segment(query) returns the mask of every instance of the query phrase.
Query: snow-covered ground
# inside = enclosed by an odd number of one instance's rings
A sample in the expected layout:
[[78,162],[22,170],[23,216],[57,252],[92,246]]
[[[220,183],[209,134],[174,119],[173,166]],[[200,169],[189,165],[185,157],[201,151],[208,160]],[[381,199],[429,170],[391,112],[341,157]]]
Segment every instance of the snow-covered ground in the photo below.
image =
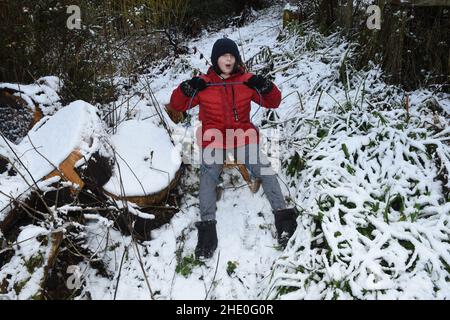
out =
[[[161,124],[155,99],[161,105],[168,104],[172,90],[182,81],[191,78],[196,71],[206,72],[208,67],[201,55],[209,57],[214,41],[225,35],[238,42],[244,61],[255,56],[253,70],[274,62],[274,81],[282,91],[283,101],[277,112],[277,120],[260,131],[269,132],[271,127],[279,129],[280,159],[279,181],[289,204],[300,209],[299,228],[284,252],[277,247],[273,215],[263,190],[253,195],[235,170],[229,170],[223,176],[224,193],[217,204],[218,248],[213,258],[202,263],[192,260],[197,237],[194,223],[199,220],[198,185],[198,166],[189,167],[182,182],[183,197],[180,210],[169,223],[152,232],[152,240],[139,245],[113,228],[112,222],[97,214],[86,214],[87,224],[84,230],[88,246],[106,266],[109,277],[103,277],[87,262],[80,263],[82,292],[78,298],[115,299],[329,299],[450,298],[450,204],[443,194],[443,184],[450,182],[436,178],[450,169],[449,125],[450,100],[448,95],[425,89],[407,92],[383,82],[379,66],[369,64],[368,71],[354,71],[350,63],[354,47],[336,34],[325,37],[307,25],[282,32],[281,7],[273,7],[256,13],[254,21],[240,28],[229,28],[213,34],[203,34],[201,39],[188,43],[193,53],[175,58],[168,69],[164,61],[139,77],[132,89],[124,90],[116,103],[115,120],[126,126],[132,122]],[[192,110],[193,125],[187,129],[166,119],[176,143],[190,136],[197,122],[198,108]],[[444,110],[434,115],[425,106],[434,98]],[[264,112],[253,104],[254,122],[260,126]],[[408,96],[409,116],[404,110]],[[127,148],[127,141],[117,141]]]
[[[147,242],[145,247],[132,245],[129,238],[122,237],[118,232],[110,231],[111,242],[120,245],[114,252],[105,252],[105,258],[114,277],[114,281],[97,277],[94,270],[85,269],[86,289],[90,291],[93,298],[104,299],[112,299],[115,293],[117,299],[148,299],[150,295],[148,287],[143,277],[147,276],[152,291],[156,299],[248,299],[265,299],[264,291],[268,286],[274,262],[280,254],[277,244],[273,217],[269,203],[261,190],[256,194],[252,194],[236,170],[227,171],[223,176],[223,185],[225,189],[218,204],[217,225],[219,244],[217,252],[213,259],[197,266],[191,260],[197,240],[197,233],[194,223],[199,220],[198,197],[198,167],[194,166],[184,181],[185,195],[181,209],[168,224],[152,232],[153,240]],[[168,103],[172,92],[180,82],[192,77],[194,68],[206,73],[208,67],[198,52],[209,57],[214,41],[225,35],[237,41],[240,33],[243,41],[244,57],[247,59],[259,52],[262,46],[275,43],[281,27],[279,11],[270,10],[258,15],[258,21],[239,29],[230,28],[216,34],[206,34],[199,40],[188,44],[192,48],[197,47],[197,54],[183,56],[176,60],[171,68],[160,74],[157,67],[148,74],[139,79],[138,84],[130,90],[130,94],[137,92],[145,93],[147,100],[152,101],[148,95],[148,83],[161,105]],[[145,103],[141,101],[133,110],[134,116],[139,119],[152,118],[153,112],[148,106],[151,102]],[[181,125],[175,130],[174,138],[185,139],[191,135],[197,121],[198,108],[191,111],[194,117],[192,125],[186,133]],[[119,268],[124,249],[128,251],[128,259],[123,263],[117,293],[115,287],[116,279],[119,275]],[[94,237],[90,247],[95,248],[102,241],[100,237]],[[98,234],[99,227],[97,222],[93,220],[91,227]],[[145,275],[139,262],[138,247],[144,265]],[[121,99],[126,100],[130,96],[124,95]],[[258,110],[255,104],[253,112]],[[126,110],[119,114],[126,115]],[[184,270],[177,272],[177,267]],[[136,105],[131,100],[130,105]]]
[[[150,291],[143,277],[147,277],[151,290],[157,299],[259,299],[283,297],[283,293],[291,292],[286,298],[388,298],[449,297],[448,272],[438,260],[439,255],[449,264],[448,225],[449,205],[442,203],[441,183],[435,179],[435,168],[417,169],[396,159],[400,146],[383,144],[384,162],[375,169],[379,181],[371,181],[358,186],[369,166],[358,169],[354,179],[342,180],[340,162],[346,156],[340,148],[345,143],[351,155],[363,145],[367,145],[376,131],[366,136],[353,135],[350,129],[323,140],[315,152],[311,144],[318,144],[317,127],[332,131],[333,117],[345,115],[344,121],[336,121],[340,126],[355,117],[356,127],[366,118],[376,125],[379,117],[367,114],[371,103],[375,110],[390,105],[398,109],[405,94],[409,95],[411,114],[419,115],[418,107],[433,95],[449,115],[450,103],[448,96],[434,95],[426,89],[408,93],[382,82],[380,69],[375,65],[367,72],[349,72],[348,87],[338,81],[340,68],[352,46],[337,35],[323,37],[312,29],[302,35],[288,32],[278,41],[281,29],[280,7],[259,12],[254,22],[239,29],[230,28],[217,33],[203,35],[200,40],[189,43],[193,53],[174,60],[171,67],[161,72],[157,66],[139,79],[137,84],[128,94],[145,93],[149,102],[148,83],[160,104],[168,103],[172,91],[180,82],[193,76],[194,72],[206,72],[207,66],[201,54],[208,57],[215,40],[225,35],[237,41],[245,61],[259,53],[263,60],[275,62],[275,82],[282,91],[284,99],[278,111],[279,121],[285,125],[280,128],[281,161],[289,161],[296,151],[306,162],[307,172],[294,178],[285,176],[285,169],[278,173],[284,194],[297,204],[302,213],[299,219],[300,227],[290,247],[283,253],[277,249],[271,210],[262,190],[253,195],[240,179],[235,189],[229,182],[239,176],[236,172],[228,172],[224,177],[226,188],[217,210],[219,247],[214,258],[199,266],[191,261],[196,242],[196,231],[193,225],[199,218],[198,207],[198,172],[195,168],[189,172],[185,182],[187,192],[181,210],[168,224],[153,232],[154,240],[147,242],[146,247],[138,247],[141,252],[137,256],[136,248],[116,233],[111,233],[112,240],[120,245],[116,251],[105,253],[115,280],[120,276],[117,289],[114,281],[100,279],[92,272],[86,271],[86,288],[98,299],[123,298],[150,298]],[[349,216],[348,226],[341,226],[334,216],[324,218],[323,232],[316,232],[312,217],[319,215],[316,200],[324,188],[307,180],[317,168],[325,169],[320,178],[342,181],[342,186],[327,190],[335,196],[345,195],[360,207],[371,189],[380,194],[386,185],[392,185],[391,195],[401,192],[406,177],[395,184],[392,176],[382,184],[385,174],[394,176],[398,168],[435,189],[430,200],[436,220],[389,226],[383,221],[383,215],[372,220],[381,231],[373,241],[358,245],[361,237],[355,228],[369,224],[357,215]],[[414,254],[423,255],[423,264],[430,256],[435,263],[434,275],[427,277],[420,266],[410,274],[404,271],[413,263],[406,250],[398,244],[396,232],[403,232],[405,239],[413,239],[408,230],[413,226],[429,229],[429,238],[436,246],[421,242],[420,247]],[[326,251],[311,248],[310,241],[320,242],[324,235],[334,250],[343,239],[333,242],[328,234],[337,235],[342,232],[354,246],[350,252],[344,250],[346,255],[354,255],[349,269],[348,262],[326,266],[322,255],[334,255]],[[394,277],[386,276],[379,262],[383,256],[396,267]],[[350,100],[361,106],[359,111],[349,112],[336,110],[336,106]],[[139,108],[147,104],[140,102],[133,112],[137,118],[151,117],[150,108]],[[447,130],[439,136],[448,138],[448,118],[441,117],[437,119]],[[394,131],[389,141],[399,142],[407,134]],[[254,121],[259,124],[263,113],[253,104]],[[382,253],[376,248],[385,247],[383,240],[392,238],[392,244]],[[120,273],[118,268],[125,247],[128,254]],[[389,113],[394,120],[403,115],[405,111],[397,110]],[[317,284],[309,286],[305,279],[318,277]],[[270,47],[271,57],[260,53]],[[371,164],[368,158],[361,157],[360,163]],[[448,146],[441,145],[441,150],[448,156]],[[406,219],[414,204],[407,204]],[[101,241],[92,238],[94,247]],[[359,278],[353,282],[349,281],[355,274]],[[198,109],[193,109],[194,123]],[[344,288],[347,280],[352,289]],[[139,255],[144,263],[143,269],[139,262]],[[329,157],[319,161],[319,155]],[[94,220],[91,228],[98,229]],[[434,286],[440,290],[427,290]],[[316,110],[319,98],[320,108]],[[386,205],[381,204],[380,212]]]

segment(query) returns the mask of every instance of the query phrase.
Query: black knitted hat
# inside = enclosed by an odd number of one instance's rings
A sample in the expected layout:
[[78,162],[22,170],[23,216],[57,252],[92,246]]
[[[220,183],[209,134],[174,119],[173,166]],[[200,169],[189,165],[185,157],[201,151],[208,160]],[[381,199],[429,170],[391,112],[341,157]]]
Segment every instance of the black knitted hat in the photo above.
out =
[[213,67],[218,68],[217,63],[220,56],[224,54],[228,53],[232,54],[235,58],[236,60],[236,64],[241,64],[241,59],[238,47],[236,43],[232,40],[228,38],[223,38],[219,39],[214,43],[211,55],[211,62],[213,66]]

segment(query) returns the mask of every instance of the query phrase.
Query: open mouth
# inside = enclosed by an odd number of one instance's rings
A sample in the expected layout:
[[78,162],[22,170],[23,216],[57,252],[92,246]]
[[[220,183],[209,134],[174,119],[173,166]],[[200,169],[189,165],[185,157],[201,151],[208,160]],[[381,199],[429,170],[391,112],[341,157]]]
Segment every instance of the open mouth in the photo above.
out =
[[226,66],[225,64],[226,68],[231,68],[231,64],[226,64]]

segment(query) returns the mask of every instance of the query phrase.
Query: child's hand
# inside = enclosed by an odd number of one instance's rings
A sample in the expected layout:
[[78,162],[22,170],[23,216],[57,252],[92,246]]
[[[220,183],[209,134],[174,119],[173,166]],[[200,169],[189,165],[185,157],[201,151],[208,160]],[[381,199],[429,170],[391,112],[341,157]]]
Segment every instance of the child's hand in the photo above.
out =
[[269,92],[272,90],[273,84],[271,81],[260,75],[254,75],[244,83],[250,88],[258,90],[261,94],[264,94]]
[[200,91],[206,88],[206,83],[202,78],[198,77],[193,77],[192,79],[188,81],[189,85],[194,89],[198,91]]
[[193,77],[192,79],[184,81],[181,85],[181,89],[184,94],[189,97],[191,97],[197,93],[198,92],[206,88],[206,83],[202,78],[198,77]]

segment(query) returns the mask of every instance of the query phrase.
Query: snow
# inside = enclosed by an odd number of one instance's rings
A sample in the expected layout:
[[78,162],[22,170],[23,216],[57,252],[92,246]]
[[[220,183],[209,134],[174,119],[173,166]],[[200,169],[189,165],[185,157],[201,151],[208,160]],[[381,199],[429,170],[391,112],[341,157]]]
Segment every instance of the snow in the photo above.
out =
[[284,6],[283,10],[293,11],[294,12],[298,10],[300,8],[297,6],[293,5],[289,3],[288,3]]
[[[71,103],[51,116],[44,117],[31,129],[26,137],[17,145],[9,144],[13,150],[9,148],[5,141],[1,144],[1,150],[8,150],[5,153],[18,171],[18,175],[0,180],[0,221],[6,213],[11,197],[23,196],[29,192],[31,186],[40,181],[62,163],[74,150],[78,150],[83,157],[75,166],[82,165],[95,151],[99,150],[104,134],[104,129],[95,107],[83,101],[79,100]],[[42,183],[54,182],[54,179]]]
[[170,140],[167,132],[163,129],[158,127],[150,121],[133,120],[129,120],[121,123],[117,129],[117,133],[110,138],[116,155],[116,162],[111,179],[105,184],[104,188],[106,191],[115,195],[138,196],[143,196],[153,194],[167,187],[174,178],[181,165],[181,156]]
[[[213,281],[220,281],[218,285],[213,287],[209,293],[210,298],[219,299],[231,298],[238,299],[261,299],[258,288],[263,288],[267,283],[272,262],[280,254],[276,249],[276,239],[274,238],[273,219],[268,201],[259,194],[254,195],[246,187],[240,189],[238,194],[232,189],[225,190],[222,200],[218,204],[218,226],[219,241],[218,254],[203,266],[193,268],[191,275],[185,277],[176,273],[177,260],[174,253],[181,248],[183,257],[193,254],[193,249],[196,244],[196,234],[193,224],[198,218],[197,199],[189,195],[186,200],[187,204],[193,206],[190,210],[177,213],[170,223],[153,232],[153,240],[148,242],[146,246],[139,246],[147,275],[153,291],[160,291],[154,298],[161,299],[204,299]],[[130,260],[124,263],[116,299],[148,299],[150,295],[144,281],[135,247],[116,231],[110,229],[110,237],[121,244],[116,253],[108,251],[105,260],[111,268],[119,264],[122,253],[127,248]],[[111,286],[101,282],[94,272],[87,271],[84,276],[88,287],[94,299],[112,299],[115,289],[106,289]],[[226,272],[228,261],[236,261],[238,264],[234,274],[230,277]],[[92,237],[92,247],[97,246],[103,236]],[[99,230],[99,225],[95,223],[88,227],[88,232]],[[177,238],[182,235],[186,237],[181,243]],[[262,215],[255,214],[255,211],[261,211]]]
[[36,238],[41,235],[48,235],[48,230],[44,228],[34,225],[30,225],[23,228],[17,239],[17,245],[14,246],[18,253],[23,257],[28,259],[35,255],[39,250],[40,242]]
[[[32,299],[33,296],[39,293],[41,289],[41,285],[44,275],[44,269],[50,253],[51,245],[49,239],[49,232],[47,229],[33,225],[29,225],[22,228],[16,242],[13,246],[15,253],[11,260],[6,265],[2,266],[2,271],[0,274],[0,280],[4,283],[9,284],[8,287],[9,292],[2,298],[13,300],[21,300]],[[48,242],[44,243],[38,240],[39,235]],[[4,281],[7,274],[10,278],[8,282]]]
[[[450,168],[449,131],[450,95],[423,89],[407,92],[384,82],[380,68],[372,63],[367,70],[356,71],[348,64],[348,82],[345,86],[339,79],[339,68],[352,54],[353,46],[335,33],[324,37],[306,23],[303,34],[284,32],[280,38],[282,6],[260,11],[254,22],[240,28],[229,28],[216,33],[206,34],[187,45],[208,57],[214,42],[225,34],[238,42],[242,55],[247,59],[259,53],[264,46],[270,47],[275,68],[275,82],[282,91],[283,101],[277,112],[280,135],[282,169],[278,173],[280,184],[289,204],[299,209],[298,228],[284,252],[277,247],[273,215],[263,190],[252,194],[234,169],[223,173],[223,196],[217,203],[218,248],[213,258],[198,266],[186,262],[193,254],[197,239],[194,223],[199,220],[199,171],[196,166],[188,167],[182,181],[180,211],[166,224],[152,232],[152,240],[139,244],[114,229],[112,221],[94,211],[85,213],[87,223],[83,230],[87,247],[98,254],[111,277],[103,277],[85,261],[79,264],[83,281],[82,294],[75,299],[84,299],[88,293],[94,299],[424,299],[449,299],[450,229],[450,205],[443,195],[444,182],[437,175]],[[205,73],[207,66],[199,53],[180,56],[172,61],[167,69],[164,61],[139,77],[137,82],[130,90],[125,90],[113,105],[118,129],[109,129],[117,160],[114,175],[104,189],[121,195],[117,181],[122,177],[127,195],[141,195],[157,191],[173,177],[180,164],[178,151],[184,133],[189,137],[190,131],[165,119],[173,132],[180,132],[173,146],[157,112],[169,99],[172,91],[181,81],[189,79],[197,69]],[[444,110],[437,118],[444,130],[437,132],[428,123],[434,123],[433,116],[423,104],[433,96]],[[304,168],[293,175],[287,174],[286,167],[296,153],[305,161]],[[17,255],[1,272],[23,272]],[[410,113],[407,120],[403,98],[409,95]],[[254,123],[260,125],[264,112],[258,111]],[[237,266],[233,273],[226,272],[229,261]],[[177,272],[177,266],[187,266],[186,276]],[[397,196],[403,204],[396,208],[392,203]],[[197,124],[198,107],[191,112]],[[0,151],[9,149],[0,142]],[[158,105],[148,92],[154,92]],[[39,231],[31,229],[21,236]],[[254,103],[252,113],[259,109]],[[430,155],[430,147],[437,151]],[[116,79],[118,83],[127,79]]]
[[20,84],[0,83],[0,88],[8,88],[19,92],[13,94],[24,99],[30,108],[33,110],[35,109],[35,103],[45,115],[53,112],[60,107],[60,98],[58,93],[63,85],[63,82],[58,77],[52,76],[48,76],[37,79],[36,83],[26,85]]
[[[39,180],[45,175],[52,171],[69,156],[72,151],[79,149],[82,155],[89,155],[92,151],[94,139],[101,129],[100,124],[100,120],[97,115],[95,107],[83,101],[79,100],[71,103],[52,116],[41,119],[18,146],[19,156],[33,176],[34,180]],[[43,157],[47,161],[42,161]]]

